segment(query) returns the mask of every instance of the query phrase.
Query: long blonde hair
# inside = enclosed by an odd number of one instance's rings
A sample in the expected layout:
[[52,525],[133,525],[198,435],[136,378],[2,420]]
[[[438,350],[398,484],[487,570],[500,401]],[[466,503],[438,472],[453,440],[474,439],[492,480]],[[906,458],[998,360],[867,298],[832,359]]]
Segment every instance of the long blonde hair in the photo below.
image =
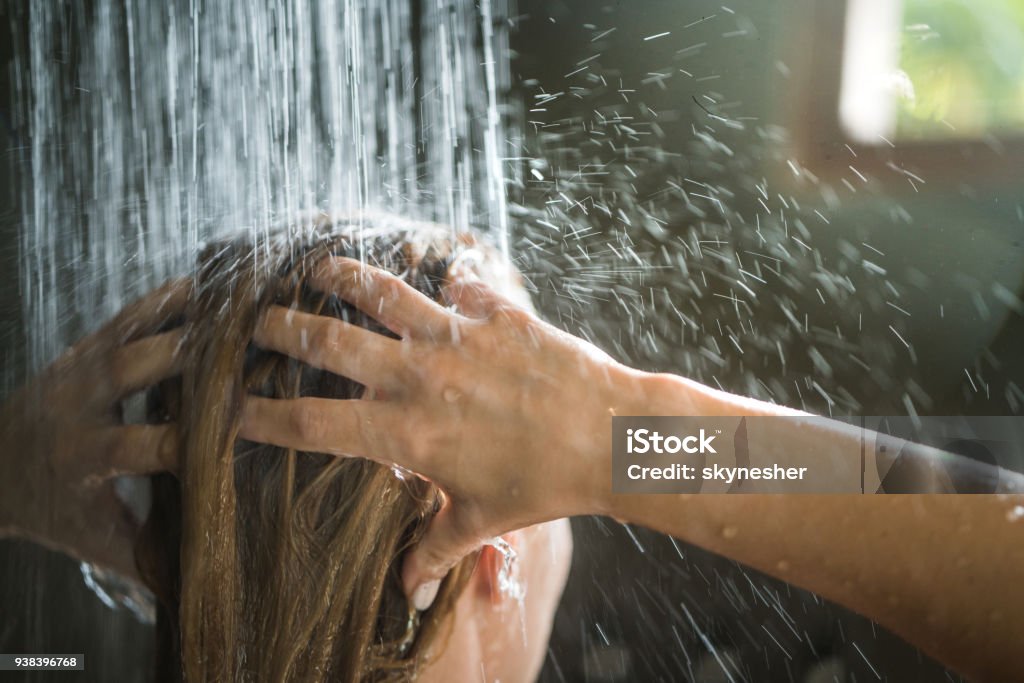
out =
[[357,256],[398,274],[426,294],[436,298],[449,263],[464,245],[446,235],[420,229],[356,237],[351,230],[331,224],[327,235],[253,243],[246,240],[216,244],[203,251],[197,271],[195,293],[186,314],[186,365],[181,379],[165,383],[150,394],[151,413],[180,423],[182,446],[179,476],[154,476],[154,506],[135,551],[141,574],[158,598],[158,679],[194,681],[372,681],[410,678],[443,643],[455,601],[471,573],[474,557],[463,561],[446,579],[431,610],[413,621],[399,582],[400,557],[420,536],[441,502],[435,486],[366,460],[341,458],[242,442],[237,437],[243,398],[250,393],[275,398],[306,396],[357,398],[363,389],[353,381],[309,368],[281,355],[256,348],[250,343],[258,318],[272,304],[329,315],[385,333],[374,321],[333,296],[312,291],[305,280],[313,265],[330,255]]

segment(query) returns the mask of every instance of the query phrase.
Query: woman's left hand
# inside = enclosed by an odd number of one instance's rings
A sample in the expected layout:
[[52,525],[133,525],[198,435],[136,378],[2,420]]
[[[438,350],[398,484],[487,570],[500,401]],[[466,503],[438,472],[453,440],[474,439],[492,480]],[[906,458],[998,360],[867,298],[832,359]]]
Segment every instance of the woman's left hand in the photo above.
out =
[[180,372],[181,329],[155,334],[169,321],[183,311],[192,283],[178,280],[161,287],[125,309],[105,327],[74,346],[38,376],[10,396],[0,408],[0,536],[21,536],[133,578],[136,574],[133,552],[136,524],[114,491],[112,477],[176,469],[177,433],[174,424],[124,425],[120,415],[120,399]]
[[445,288],[445,296],[458,312],[442,307],[394,275],[338,256],[315,268],[310,284],[347,300],[401,337],[400,341],[330,317],[307,314],[277,306],[267,312],[253,339],[257,344],[372,387],[374,400],[341,400],[306,397],[288,400],[248,397],[239,436],[252,441],[400,465],[435,482],[446,493],[446,500],[420,544],[404,558],[403,579],[406,592],[420,610],[428,606],[449,568],[488,539],[505,532],[565,516],[599,512],[610,487],[611,415],[645,414],[641,373],[626,368],[586,341],[557,330],[481,282],[459,276]]

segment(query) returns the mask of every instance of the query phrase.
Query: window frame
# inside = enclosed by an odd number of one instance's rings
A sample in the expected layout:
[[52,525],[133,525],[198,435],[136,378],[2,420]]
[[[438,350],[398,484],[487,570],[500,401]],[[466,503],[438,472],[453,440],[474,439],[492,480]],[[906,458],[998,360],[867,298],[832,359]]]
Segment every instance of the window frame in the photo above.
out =
[[[908,182],[891,184],[895,190],[902,186],[910,194],[932,184],[947,186],[968,182],[1019,182],[1024,179],[1024,132],[992,134],[979,138],[907,140],[893,140],[891,146],[880,140],[878,145],[856,142],[845,132],[840,120],[840,98],[848,3],[860,0],[818,0],[808,4],[803,21],[789,25],[795,30],[786,39],[786,62],[789,66],[791,83],[783,117],[790,131],[793,159],[824,181],[857,180],[857,174],[883,179],[903,176]],[[915,177],[924,180],[924,185],[915,181]]]

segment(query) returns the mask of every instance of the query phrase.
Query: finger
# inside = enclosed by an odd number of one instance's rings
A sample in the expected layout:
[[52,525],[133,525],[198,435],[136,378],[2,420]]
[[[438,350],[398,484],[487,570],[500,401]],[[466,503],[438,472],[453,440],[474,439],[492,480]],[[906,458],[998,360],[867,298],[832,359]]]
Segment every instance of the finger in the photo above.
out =
[[374,318],[393,332],[403,337],[411,335],[429,339],[448,339],[458,319],[426,296],[395,275],[352,259],[343,257],[332,257],[323,261],[313,275],[312,282],[315,287],[324,291],[332,292]]
[[102,429],[85,437],[78,452],[91,454],[70,466],[81,468],[80,478],[97,481],[116,476],[149,474],[163,471],[178,472],[180,445],[176,424],[169,423],[160,425],[127,425]]
[[487,318],[502,310],[520,307],[480,280],[456,280],[443,288],[443,294],[447,303],[456,307],[459,312],[467,316],[475,318]]
[[361,384],[397,388],[396,372],[403,364],[401,342],[334,318],[295,311],[281,306],[273,306],[267,311],[256,330],[254,340],[261,347],[282,353],[315,367],[355,380]]
[[481,544],[478,535],[466,533],[458,522],[457,514],[450,503],[446,503],[430,522],[426,533],[417,546],[408,552],[403,562],[402,575],[403,587],[408,598],[415,608],[421,611],[428,609],[436,597],[440,584],[450,569],[463,558],[476,550]]
[[142,583],[135,559],[134,548],[140,525],[125,504],[114,491],[112,482],[106,486],[96,490],[91,501],[85,505],[82,512],[87,521],[82,526],[71,541],[70,547],[73,555],[96,565],[116,571],[122,576]]
[[183,357],[182,341],[184,334],[183,330],[179,329],[173,331],[144,338],[126,345],[116,350],[111,361],[110,374],[113,394],[118,398],[123,397],[180,373],[182,369]]
[[397,464],[414,471],[421,465],[411,453],[405,453],[396,448],[397,437],[403,425],[402,412],[393,404],[380,401],[322,399],[318,398],[274,399],[248,396],[243,409],[239,436],[245,440],[299,450],[343,456],[363,457],[388,465]]
[[182,278],[168,282],[124,308],[92,337],[100,341],[119,344],[153,334],[175,317],[183,314],[192,290],[192,279]]
[[46,371],[51,380],[60,381],[70,380],[80,385],[89,399],[108,400],[109,394],[105,391],[97,391],[96,387],[108,387],[112,385],[109,375],[110,363],[118,348],[137,339],[154,334],[174,318],[184,313],[192,287],[191,279],[172,280],[124,308],[110,321],[95,332],[82,340],[53,363]]

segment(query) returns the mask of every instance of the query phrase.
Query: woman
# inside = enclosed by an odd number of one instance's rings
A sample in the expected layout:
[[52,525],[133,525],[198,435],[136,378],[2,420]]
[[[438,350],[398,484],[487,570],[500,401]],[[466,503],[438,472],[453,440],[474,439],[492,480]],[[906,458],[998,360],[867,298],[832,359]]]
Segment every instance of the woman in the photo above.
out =
[[[114,375],[104,397],[116,397],[181,371],[181,378],[164,379],[149,395],[151,425],[118,428],[112,420],[100,430],[115,447],[107,463],[93,463],[88,476],[58,492],[56,483],[35,483],[24,501],[39,509],[8,519],[9,527],[129,573],[128,548],[74,537],[99,521],[96,517],[69,530],[70,514],[43,527],[32,525],[64,491],[86,492],[100,500],[125,544],[134,542],[138,575],[159,598],[157,675],[166,680],[465,680],[483,675],[489,680],[532,680],[540,669],[554,612],[567,574],[572,542],[565,519],[525,529],[461,561],[444,582],[408,602],[401,588],[399,558],[423,533],[442,500],[431,483],[375,463],[245,443],[236,437],[246,394],[272,399],[354,400],[380,398],[383,389],[298,364],[278,353],[249,346],[251,340],[273,346],[266,321],[317,315],[347,325],[385,330],[353,307],[311,289],[306,282],[326,259],[358,255],[397,274],[425,297],[436,297],[451,265],[474,261],[477,271],[526,301],[523,291],[507,282],[508,269],[481,246],[432,226],[356,230],[322,222],[306,238],[214,244],[204,252],[193,286],[177,285],[158,295],[159,309],[146,328],[126,329],[122,318],[49,371],[66,385],[82,386],[103,376],[97,363],[88,377],[66,378],[84,357],[106,356]],[[174,473],[153,476],[153,505],[140,533],[117,511],[118,499],[98,480],[127,469],[117,464],[133,450],[148,458],[148,467],[134,462],[131,472],[173,468]],[[25,450],[51,449],[51,462],[69,476],[79,453],[103,450],[76,445],[58,430],[58,439]],[[153,335],[101,354],[102,341],[149,332]],[[308,348],[337,351],[329,337],[312,336]],[[47,469],[37,469],[35,481],[47,478]],[[5,429],[17,426],[9,414]],[[363,349],[347,349],[356,358]]]
[[[260,345],[374,388],[371,400],[248,397],[243,406],[239,435],[251,441],[400,465],[428,477],[445,491],[443,502],[420,542],[403,560],[402,581],[409,600],[426,608],[449,569],[497,533],[574,514],[604,514],[674,535],[816,592],[875,619],[946,664],[978,680],[1024,680],[1024,666],[1015,654],[1024,629],[1024,586],[1017,580],[1024,563],[1024,544],[1019,543],[1019,496],[808,496],[613,495],[610,490],[611,415],[787,415],[795,411],[714,390],[677,376],[648,374],[626,368],[586,342],[560,332],[464,269],[457,269],[441,294],[455,309],[442,307],[392,274],[347,258],[325,258],[306,278],[312,289],[340,297],[386,326],[392,337],[333,319],[270,308],[255,328]],[[776,432],[761,436],[784,449],[821,450],[850,437],[842,428],[792,432],[780,421]],[[171,372],[172,361],[164,357],[161,367],[120,372],[137,383]],[[110,357],[140,363],[129,345]],[[72,428],[44,410],[57,432]],[[131,467],[146,468],[147,460],[127,461]]]

